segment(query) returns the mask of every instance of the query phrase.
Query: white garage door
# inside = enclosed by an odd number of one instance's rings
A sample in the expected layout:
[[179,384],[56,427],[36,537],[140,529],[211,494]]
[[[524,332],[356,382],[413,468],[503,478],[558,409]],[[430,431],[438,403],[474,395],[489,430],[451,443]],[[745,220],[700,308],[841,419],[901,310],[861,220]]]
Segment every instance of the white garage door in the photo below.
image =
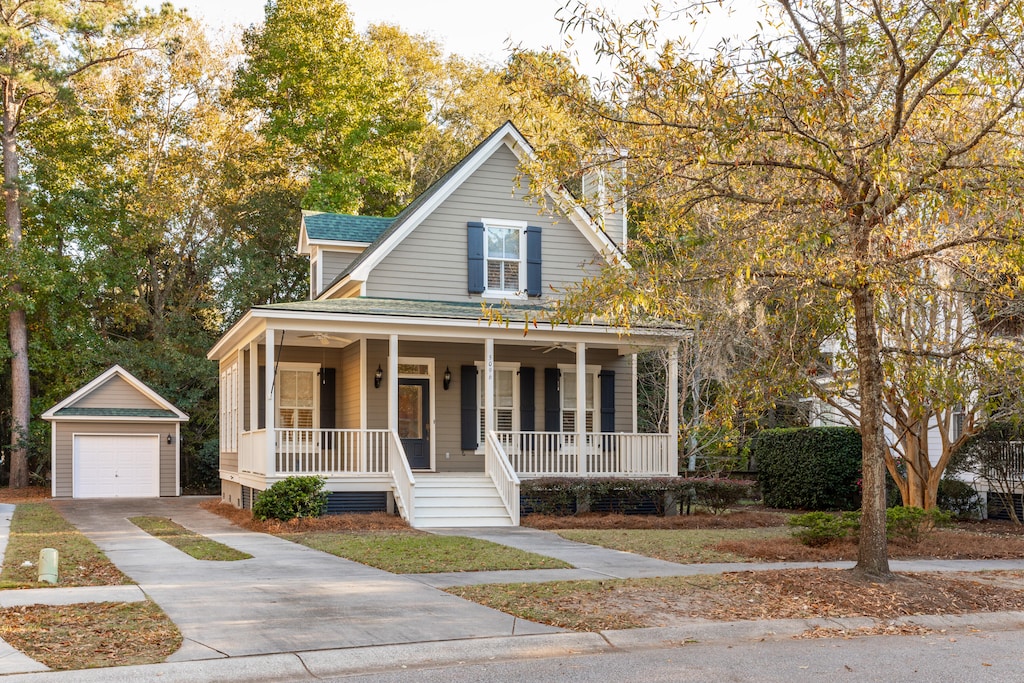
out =
[[77,498],[122,497],[159,497],[159,436],[115,435],[75,435],[74,440],[74,473],[73,496]]

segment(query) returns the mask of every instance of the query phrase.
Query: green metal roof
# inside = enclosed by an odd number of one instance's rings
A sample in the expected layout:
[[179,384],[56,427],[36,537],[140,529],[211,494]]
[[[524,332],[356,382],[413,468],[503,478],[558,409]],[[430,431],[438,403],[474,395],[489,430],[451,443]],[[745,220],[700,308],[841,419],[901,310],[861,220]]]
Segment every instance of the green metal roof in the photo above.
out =
[[[364,315],[397,316],[473,320],[481,319],[485,317],[481,302],[453,302],[365,297],[279,303],[254,307],[259,309]],[[531,320],[546,309],[540,305],[529,305],[509,304],[499,308],[505,317],[511,320],[523,322],[528,316]]]
[[178,418],[177,414],[170,410],[158,409],[126,408],[94,408],[69,406],[56,411],[55,416],[126,417],[167,418]]
[[394,223],[395,218],[328,213],[309,212],[304,215],[304,220],[309,240],[326,240],[365,243],[372,243]]

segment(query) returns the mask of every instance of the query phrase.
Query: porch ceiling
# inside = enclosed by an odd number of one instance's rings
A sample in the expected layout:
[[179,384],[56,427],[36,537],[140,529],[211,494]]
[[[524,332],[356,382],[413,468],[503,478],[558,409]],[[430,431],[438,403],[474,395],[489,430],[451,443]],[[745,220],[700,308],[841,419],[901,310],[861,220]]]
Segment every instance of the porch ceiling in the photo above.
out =
[[395,333],[403,339],[444,342],[492,339],[503,344],[542,346],[569,345],[584,341],[587,345],[637,350],[668,345],[687,333],[682,327],[668,324],[631,328],[627,334],[598,320],[586,325],[556,326],[543,321],[534,322],[546,309],[541,305],[511,303],[500,306],[502,322],[488,322],[480,302],[450,302],[360,297],[356,298],[293,302],[255,307],[233,326],[209,352],[208,359],[217,360],[270,328],[300,333],[287,338],[290,345],[320,346],[325,345],[321,333],[351,340],[359,338],[384,338]]

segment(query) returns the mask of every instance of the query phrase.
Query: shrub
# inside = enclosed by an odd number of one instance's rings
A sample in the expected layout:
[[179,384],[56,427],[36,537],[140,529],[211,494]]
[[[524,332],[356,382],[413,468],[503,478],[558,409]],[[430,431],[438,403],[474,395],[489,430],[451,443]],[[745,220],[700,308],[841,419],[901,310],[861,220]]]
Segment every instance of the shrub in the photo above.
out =
[[666,498],[674,498],[676,502],[694,499],[696,503],[718,514],[748,495],[753,485],[750,481],[715,478],[692,478],[671,477],[634,479],[618,478],[547,478],[526,480],[521,483],[520,491],[524,514],[530,513],[560,515],[576,514],[577,501],[586,501],[593,509],[625,514],[666,514]]
[[854,510],[860,507],[861,441],[858,431],[849,427],[815,427],[764,430],[755,435],[750,445],[751,459],[758,464],[758,477],[765,505],[771,507],[810,510]]
[[939,484],[937,495],[937,504],[939,508],[950,513],[957,518],[975,518],[980,515],[981,505],[981,498],[977,491],[969,484],[963,481],[954,479],[942,479]]
[[718,515],[722,513],[739,502],[743,498],[749,496],[753,485],[751,481],[714,478],[685,480],[692,488],[696,503],[709,509],[713,514]]
[[324,489],[326,479],[319,476],[296,476],[287,478],[274,484],[269,488],[258,495],[252,506],[253,517],[261,522],[270,519],[285,521],[295,518],[312,517],[319,517],[326,511],[328,494]]
[[937,526],[949,525],[950,514],[936,508],[928,511],[918,507],[896,506],[886,509],[886,533],[889,540],[917,543],[930,531]]
[[817,511],[794,516],[788,520],[787,524],[795,529],[792,535],[805,545],[812,546],[821,546],[842,539],[859,530],[860,520],[860,513],[849,511],[836,514],[821,511]]

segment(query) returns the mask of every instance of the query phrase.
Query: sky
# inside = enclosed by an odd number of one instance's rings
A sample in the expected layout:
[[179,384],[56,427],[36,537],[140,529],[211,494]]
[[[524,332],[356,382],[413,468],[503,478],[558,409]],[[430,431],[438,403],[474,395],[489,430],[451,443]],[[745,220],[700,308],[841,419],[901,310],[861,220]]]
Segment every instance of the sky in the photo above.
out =
[[[507,55],[509,42],[530,49],[562,46],[561,25],[554,16],[567,0],[515,0],[507,4],[484,0],[347,0],[347,5],[359,29],[364,29],[371,24],[386,22],[399,24],[407,33],[425,34],[441,43],[447,52],[502,63]],[[677,21],[673,29],[677,34],[686,33],[689,39],[699,45],[713,43],[721,36],[731,34],[744,39],[757,30],[757,2],[753,0],[730,0],[737,8],[730,12],[720,11],[696,27]],[[177,6],[186,8],[190,14],[218,27],[246,26],[263,21],[265,0],[170,0]],[[603,0],[602,4],[624,19],[642,18],[649,0]],[[584,70],[590,71],[591,63],[587,56],[594,39],[584,36],[577,41]],[[673,0],[662,0],[663,5],[671,5]]]

